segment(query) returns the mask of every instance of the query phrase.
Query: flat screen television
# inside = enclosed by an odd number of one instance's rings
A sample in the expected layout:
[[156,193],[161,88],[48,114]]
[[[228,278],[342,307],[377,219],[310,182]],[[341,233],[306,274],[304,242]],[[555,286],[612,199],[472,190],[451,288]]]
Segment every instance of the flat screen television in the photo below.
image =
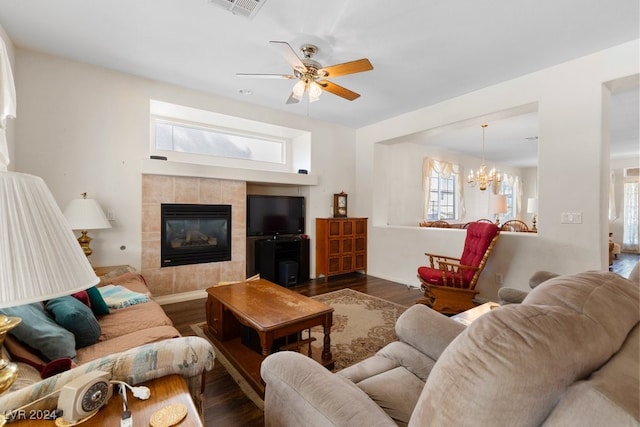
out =
[[305,197],[297,196],[247,195],[247,236],[261,236],[294,235],[304,234],[305,230]]

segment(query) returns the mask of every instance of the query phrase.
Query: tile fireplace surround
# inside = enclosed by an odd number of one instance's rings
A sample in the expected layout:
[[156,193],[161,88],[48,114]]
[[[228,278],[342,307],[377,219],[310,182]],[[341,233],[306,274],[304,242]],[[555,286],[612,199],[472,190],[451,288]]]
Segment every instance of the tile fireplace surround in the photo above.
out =
[[[142,174],[142,273],[147,281],[150,291],[156,296],[162,296],[203,290],[220,281],[242,280],[245,276],[246,252],[246,182],[242,181],[174,176]],[[228,204],[232,206],[232,257],[231,261],[198,264],[160,268],[160,246],[161,234],[160,207],[161,203],[220,204]]]

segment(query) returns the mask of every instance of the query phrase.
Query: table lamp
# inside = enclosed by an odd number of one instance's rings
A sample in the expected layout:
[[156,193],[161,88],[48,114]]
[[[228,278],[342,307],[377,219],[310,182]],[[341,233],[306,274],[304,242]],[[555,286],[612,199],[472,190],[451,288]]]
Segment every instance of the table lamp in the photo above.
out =
[[500,224],[499,215],[502,214],[507,213],[507,202],[506,195],[494,195],[491,200],[492,211],[495,215],[496,219],[495,223],[499,226]]
[[531,213],[533,214],[532,223],[532,230],[537,230],[536,226],[537,222],[536,213],[537,215],[537,198],[528,198],[527,201],[527,213]]
[[[36,176],[6,171],[6,165],[0,162],[0,309],[46,300],[80,291],[97,284],[99,280],[83,252],[78,245],[74,235],[50,191],[42,179]],[[8,389],[17,377],[16,365],[0,357],[0,393]],[[22,321],[17,317],[10,317],[0,314],[0,349],[3,345],[7,333]],[[0,426],[4,424],[4,416],[0,412]]]
[[65,209],[64,214],[72,230],[77,230],[81,231],[81,236],[77,239],[84,252],[87,257],[91,255],[93,251],[90,247],[90,243],[92,238],[87,235],[88,230],[94,230],[111,228],[111,226],[98,202],[94,199],[88,199],[86,191],[81,194],[82,198],[72,200]]

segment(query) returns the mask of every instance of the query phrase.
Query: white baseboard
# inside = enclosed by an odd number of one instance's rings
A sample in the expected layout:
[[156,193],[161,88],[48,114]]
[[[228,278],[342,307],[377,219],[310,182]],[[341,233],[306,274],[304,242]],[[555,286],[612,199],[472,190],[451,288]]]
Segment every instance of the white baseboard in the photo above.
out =
[[398,279],[394,277],[389,277],[384,275],[378,274],[374,272],[372,273],[368,271],[367,274],[369,276],[375,277],[386,280],[401,284],[407,287],[411,288],[415,288],[419,289],[420,285],[419,284],[411,283],[401,280]]
[[193,291],[181,293],[154,297],[154,299],[158,304],[163,305],[189,301],[206,298],[208,294],[207,294],[206,290],[197,290]]

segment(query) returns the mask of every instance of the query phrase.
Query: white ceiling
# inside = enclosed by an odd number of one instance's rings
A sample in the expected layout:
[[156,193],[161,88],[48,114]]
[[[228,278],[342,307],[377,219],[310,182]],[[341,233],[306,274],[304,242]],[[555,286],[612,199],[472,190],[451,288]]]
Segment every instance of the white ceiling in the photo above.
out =
[[[487,0],[482,1],[412,0],[401,2],[374,0],[360,1],[338,0],[268,0],[253,19],[233,14],[205,0],[1,0],[0,5],[0,23],[17,46],[125,72],[275,109],[355,128],[366,125],[632,40],[640,37],[640,6],[638,0]],[[326,66],[366,57],[372,62],[375,70],[336,78],[334,82],[362,94],[351,102],[325,92],[319,102],[285,105],[293,84],[292,80],[252,79],[237,78],[236,73],[292,73],[289,65],[279,53],[268,44],[270,40],[286,41],[296,49],[305,43],[315,43],[321,50],[314,59]],[[638,91],[636,87],[615,97],[613,127],[614,145],[638,151]],[[498,137],[497,131],[487,129],[487,146],[491,135],[497,148],[500,140],[521,141],[526,137],[536,135],[537,120],[530,114],[513,127],[513,134]],[[470,134],[480,147],[481,132],[475,125]],[[249,89],[253,95],[242,95],[239,91]],[[440,143],[456,145],[452,139]],[[512,149],[502,147],[501,154]]]

